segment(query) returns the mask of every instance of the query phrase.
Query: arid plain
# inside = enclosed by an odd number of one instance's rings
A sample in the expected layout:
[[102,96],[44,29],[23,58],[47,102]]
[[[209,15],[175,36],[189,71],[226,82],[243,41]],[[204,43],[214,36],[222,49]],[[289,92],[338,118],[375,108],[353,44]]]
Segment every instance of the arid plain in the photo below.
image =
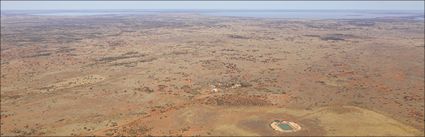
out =
[[[424,135],[424,21],[407,18],[339,19],[290,19],[208,16],[188,13],[172,14],[147,15],[49,16],[5,15],[1,17],[1,135],[203,135],[275,135],[279,136],[334,135]],[[303,129],[293,133],[279,133],[268,126],[274,119],[282,119],[297,122]]]

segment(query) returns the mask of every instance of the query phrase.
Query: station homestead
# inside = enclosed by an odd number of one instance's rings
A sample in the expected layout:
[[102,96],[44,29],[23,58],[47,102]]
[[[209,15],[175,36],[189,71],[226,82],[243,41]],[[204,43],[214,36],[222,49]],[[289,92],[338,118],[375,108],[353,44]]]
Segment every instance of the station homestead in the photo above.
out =
[[[98,135],[103,136],[161,136],[166,135],[181,136],[310,136],[424,136],[424,22],[410,18],[336,19],[289,19],[209,16],[191,13],[105,16],[36,16],[17,14],[7,14],[2,11],[1,26],[1,136],[67,136],[71,135],[84,136]],[[283,129],[297,132],[279,132]],[[274,125],[272,120],[279,120]]]

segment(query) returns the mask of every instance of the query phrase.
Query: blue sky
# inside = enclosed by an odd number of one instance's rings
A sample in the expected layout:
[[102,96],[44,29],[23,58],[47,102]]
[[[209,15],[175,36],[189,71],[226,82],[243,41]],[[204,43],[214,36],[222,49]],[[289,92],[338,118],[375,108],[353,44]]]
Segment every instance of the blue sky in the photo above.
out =
[[1,10],[36,10],[41,9],[45,10],[52,9],[63,9],[67,10],[74,9],[324,9],[328,10],[337,9],[361,9],[384,10],[424,10],[424,1],[262,1],[264,2],[256,1],[123,1],[120,2],[116,1],[1,1]]

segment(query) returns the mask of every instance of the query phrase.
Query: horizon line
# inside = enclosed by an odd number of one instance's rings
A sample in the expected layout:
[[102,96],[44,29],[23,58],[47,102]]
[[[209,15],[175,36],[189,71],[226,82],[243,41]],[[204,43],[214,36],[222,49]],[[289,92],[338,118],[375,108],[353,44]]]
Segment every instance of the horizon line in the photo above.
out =
[[86,10],[242,10],[261,11],[281,11],[288,10],[307,11],[319,10],[328,11],[333,11],[337,10],[342,11],[360,11],[364,10],[371,11],[424,11],[425,13],[425,10],[423,9],[1,9],[1,11],[41,11],[58,10],[67,11]]

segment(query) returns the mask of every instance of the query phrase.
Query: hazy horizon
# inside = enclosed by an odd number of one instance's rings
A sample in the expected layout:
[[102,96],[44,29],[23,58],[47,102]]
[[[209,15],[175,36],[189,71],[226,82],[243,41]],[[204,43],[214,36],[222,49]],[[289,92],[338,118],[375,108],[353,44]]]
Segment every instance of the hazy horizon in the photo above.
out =
[[397,9],[399,10],[383,9],[5,9],[1,11],[413,11],[418,12],[424,10],[403,10]]
[[267,1],[263,2],[257,1],[120,1],[122,2],[116,1],[1,1],[1,11],[14,10],[383,10],[387,11],[391,10],[396,11],[424,11],[424,1]]

